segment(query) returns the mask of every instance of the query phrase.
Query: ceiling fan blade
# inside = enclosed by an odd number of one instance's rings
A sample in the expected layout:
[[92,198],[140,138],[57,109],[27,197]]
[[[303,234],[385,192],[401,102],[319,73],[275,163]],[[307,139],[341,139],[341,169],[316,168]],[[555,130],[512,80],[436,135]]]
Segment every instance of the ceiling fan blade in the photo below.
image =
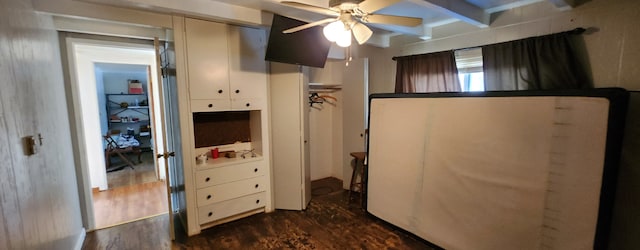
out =
[[340,15],[339,12],[329,9],[315,6],[297,2],[289,1],[282,1],[279,3],[286,5],[300,9],[309,11],[325,15],[330,16],[338,17]]
[[360,2],[358,5],[360,10],[361,10],[367,13],[372,13],[381,9],[387,7],[396,3],[400,1],[401,0],[367,0]]
[[305,29],[310,28],[314,26],[320,25],[322,24],[332,22],[337,20],[334,18],[328,18],[322,20],[302,25],[288,29],[282,32],[286,34],[296,32]]
[[422,24],[422,18],[406,17],[402,16],[382,15],[370,14],[362,19],[363,22],[383,24],[387,24],[405,26],[412,27]]
[[365,25],[359,22],[356,22],[351,29],[353,34],[353,35],[358,43],[358,44],[362,44],[366,42],[372,35],[373,33],[374,32]]

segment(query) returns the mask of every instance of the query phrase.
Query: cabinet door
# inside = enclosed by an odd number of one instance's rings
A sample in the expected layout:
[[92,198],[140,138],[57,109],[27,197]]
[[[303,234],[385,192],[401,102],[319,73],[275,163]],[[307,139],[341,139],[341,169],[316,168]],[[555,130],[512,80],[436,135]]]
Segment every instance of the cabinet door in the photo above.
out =
[[186,44],[190,99],[194,100],[211,99],[229,99],[228,51],[227,38],[227,26],[223,24],[193,19],[186,19]]
[[229,31],[228,35],[229,43],[229,60],[230,96],[233,101],[238,99],[265,98],[267,77],[266,70],[266,61],[264,60],[266,51],[266,38],[265,31],[261,29],[249,28],[245,27],[229,26]]

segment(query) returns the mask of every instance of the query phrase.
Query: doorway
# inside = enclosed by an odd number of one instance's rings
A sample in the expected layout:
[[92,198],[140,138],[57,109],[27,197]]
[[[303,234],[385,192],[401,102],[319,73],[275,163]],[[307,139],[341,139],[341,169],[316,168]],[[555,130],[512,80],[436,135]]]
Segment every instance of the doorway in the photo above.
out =
[[[160,109],[152,104],[160,98],[157,89],[158,79],[155,49],[152,42],[129,43],[87,39],[66,38],[73,105],[77,122],[75,130],[78,134],[78,151],[80,155],[82,168],[88,177],[88,184],[84,185],[87,201],[85,201],[87,230],[99,229],[167,213],[169,209],[167,196],[166,173],[164,161],[157,161],[155,156],[158,150],[153,145],[163,145],[162,136],[156,137],[154,131],[163,131],[162,122],[156,122]],[[109,141],[110,138],[119,152],[112,154],[107,150]],[[136,144],[121,145],[122,138]],[[131,87],[141,88],[132,92]],[[128,148],[136,150],[124,150]]]

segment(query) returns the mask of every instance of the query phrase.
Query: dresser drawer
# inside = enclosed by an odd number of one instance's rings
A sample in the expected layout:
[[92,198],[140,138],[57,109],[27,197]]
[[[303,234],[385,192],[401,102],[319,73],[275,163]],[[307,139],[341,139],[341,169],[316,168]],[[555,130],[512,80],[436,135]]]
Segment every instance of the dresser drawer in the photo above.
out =
[[263,161],[259,161],[257,162],[251,162],[240,164],[199,171],[196,172],[196,189],[237,181],[239,180],[252,178],[264,175],[265,170]]
[[196,191],[197,198],[196,196],[198,206],[203,206],[251,194],[264,191],[266,190],[266,182],[264,176],[254,178],[247,179],[209,187],[203,188]]
[[242,99],[235,99],[231,101],[231,108],[234,110],[260,110],[264,108],[263,102],[261,99],[253,98],[246,98]]
[[198,208],[199,217],[199,223],[202,224],[221,219],[241,213],[256,209],[265,206],[265,192],[261,192],[249,195],[221,202]]
[[191,112],[209,112],[222,111],[229,110],[231,106],[230,101],[231,100],[225,99],[213,99],[209,100],[191,100]]

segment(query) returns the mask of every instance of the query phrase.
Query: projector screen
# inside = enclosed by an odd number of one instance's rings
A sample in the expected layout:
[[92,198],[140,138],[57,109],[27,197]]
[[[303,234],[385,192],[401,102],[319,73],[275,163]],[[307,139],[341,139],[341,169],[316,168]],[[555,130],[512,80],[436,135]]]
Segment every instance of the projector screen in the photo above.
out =
[[[556,94],[545,92],[490,92],[482,94],[444,94],[372,95],[370,101],[367,196],[367,212],[446,249],[571,249],[606,248],[611,204],[621,138],[621,133],[613,131],[622,127],[628,94],[619,88],[599,91],[578,91]],[[613,102],[608,94],[618,98]]]

